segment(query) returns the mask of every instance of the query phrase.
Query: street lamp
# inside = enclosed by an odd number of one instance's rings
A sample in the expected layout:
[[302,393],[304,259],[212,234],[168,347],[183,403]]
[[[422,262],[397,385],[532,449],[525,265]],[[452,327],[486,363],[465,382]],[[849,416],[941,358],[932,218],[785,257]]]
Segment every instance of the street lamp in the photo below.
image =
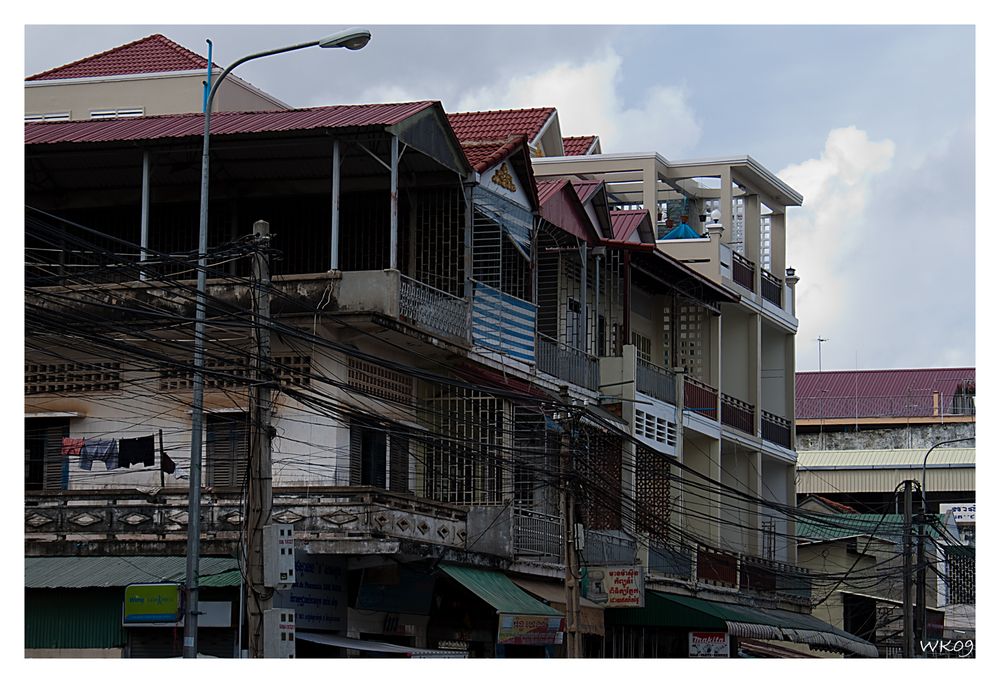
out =
[[209,150],[211,111],[213,99],[220,85],[235,68],[251,60],[310,47],[335,48],[341,47],[351,50],[358,50],[366,46],[371,36],[370,31],[362,28],[351,28],[321,39],[247,55],[230,64],[212,85],[204,104],[204,126],[202,155],[197,282],[194,339],[194,376],[192,402],[192,428],[189,496],[186,581],[187,615],[184,628],[183,657],[197,658],[198,597],[197,592],[199,556],[201,467],[204,391],[204,325],[206,314],[206,278],[208,238]]

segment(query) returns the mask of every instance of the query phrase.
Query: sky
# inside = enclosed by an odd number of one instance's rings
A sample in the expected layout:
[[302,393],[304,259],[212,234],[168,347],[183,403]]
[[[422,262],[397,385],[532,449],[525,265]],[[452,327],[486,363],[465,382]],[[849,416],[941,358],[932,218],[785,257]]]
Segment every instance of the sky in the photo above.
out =
[[[246,63],[236,74],[293,107],[429,99],[440,100],[447,111],[556,106],[563,135],[599,134],[605,153],[657,151],[670,161],[722,156],[751,155],[804,196],[803,206],[788,209],[788,263],[798,274],[797,370],[817,370],[819,359],[817,337],[822,337],[822,369],[975,366],[976,27],[972,25],[644,25],[640,26],[496,25],[388,25],[371,22],[372,42],[361,52],[304,50]],[[24,77],[157,32],[203,55],[209,38],[213,43],[213,61],[223,66],[249,53],[322,37],[345,25],[55,25],[38,23],[24,26]]]

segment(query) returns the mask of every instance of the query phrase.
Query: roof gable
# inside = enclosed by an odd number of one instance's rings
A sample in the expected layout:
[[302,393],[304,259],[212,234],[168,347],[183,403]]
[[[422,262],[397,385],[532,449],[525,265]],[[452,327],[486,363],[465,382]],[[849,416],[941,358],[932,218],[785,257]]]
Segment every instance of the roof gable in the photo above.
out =
[[567,178],[543,180],[537,182],[539,199],[540,213],[545,220],[564,231],[588,242],[595,244],[600,241],[600,237],[585,210],[576,191]]
[[483,142],[505,142],[513,135],[524,135],[529,142],[534,142],[536,137],[542,132],[547,122],[556,111],[553,107],[465,112],[447,114],[449,121],[459,140],[463,143],[474,141]]
[[27,77],[25,81],[35,81],[102,77],[180,71],[203,70],[207,68],[207,59],[174,42],[160,34],[154,34],[124,45]]
[[571,136],[562,138],[565,156],[570,156],[585,155],[595,153],[600,153],[599,136],[593,135],[588,136]]

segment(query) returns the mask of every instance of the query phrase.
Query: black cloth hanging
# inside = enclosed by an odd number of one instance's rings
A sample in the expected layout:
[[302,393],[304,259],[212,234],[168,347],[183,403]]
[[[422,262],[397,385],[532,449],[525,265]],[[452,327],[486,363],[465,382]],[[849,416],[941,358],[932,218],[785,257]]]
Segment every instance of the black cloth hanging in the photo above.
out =
[[171,474],[175,473],[176,465],[174,462],[165,452],[161,452],[161,471],[167,474]]
[[118,446],[118,461],[119,467],[129,467],[133,464],[142,464],[145,466],[151,466],[155,465],[155,447],[154,438],[151,434],[150,436],[131,439],[120,439]]

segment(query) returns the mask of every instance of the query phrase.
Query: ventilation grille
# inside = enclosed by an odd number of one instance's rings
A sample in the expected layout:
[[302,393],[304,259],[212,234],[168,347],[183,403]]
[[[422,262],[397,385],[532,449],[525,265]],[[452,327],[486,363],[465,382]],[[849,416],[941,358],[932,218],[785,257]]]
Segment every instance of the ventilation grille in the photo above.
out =
[[120,391],[122,381],[121,364],[117,362],[102,362],[84,363],[57,363],[53,364],[25,363],[25,394],[78,393],[106,391]]
[[635,418],[636,428],[636,436],[657,442],[672,447],[676,446],[676,423],[659,416],[653,415],[637,409]]
[[[225,358],[206,358],[204,363],[205,375],[205,390],[222,390],[244,387],[249,384],[255,370],[250,366],[247,358],[234,356]],[[271,362],[272,371],[281,384],[287,386],[308,386],[310,381],[311,360],[309,356],[290,355],[272,357]],[[159,387],[161,391],[180,391],[193,389],[194,379],[194,371],[191,367],[180,368],[171,367],[159,369]]]
[[348,364],[348,384],[353,387],[368,395],[409,406],[413,404],[413,379],[405,374],[371,363],[351,357]]

